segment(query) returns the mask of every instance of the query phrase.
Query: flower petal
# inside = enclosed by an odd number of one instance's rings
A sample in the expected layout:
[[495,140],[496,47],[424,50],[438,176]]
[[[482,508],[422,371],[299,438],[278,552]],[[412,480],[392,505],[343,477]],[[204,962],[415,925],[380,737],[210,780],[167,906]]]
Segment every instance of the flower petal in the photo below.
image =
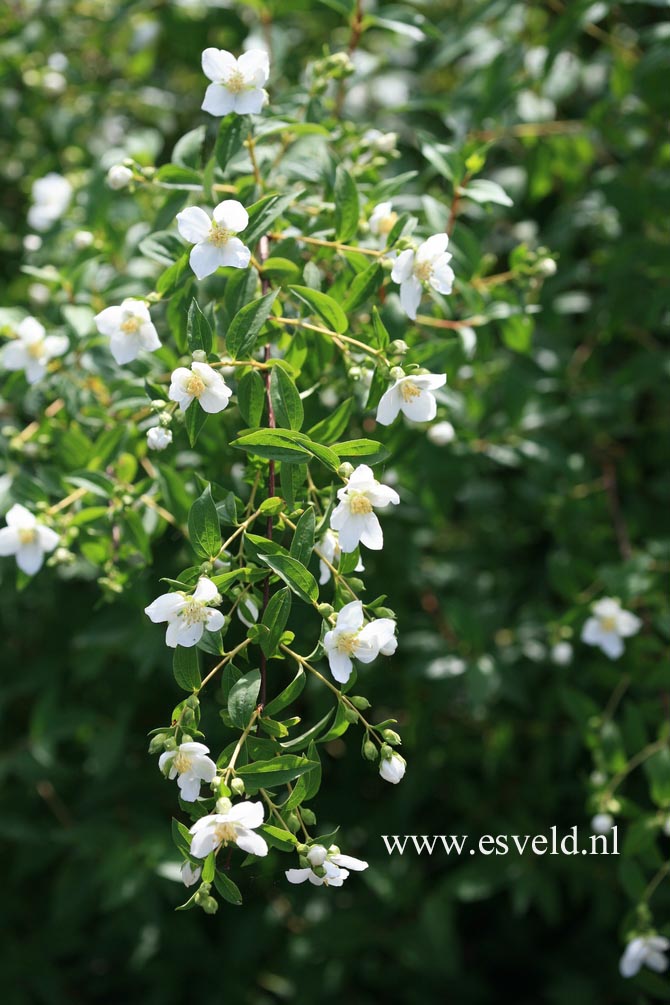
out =
[[237,60],[231,52],[213,47],[208,47],[202,53],[201,60],[202,70],[206,77],[212,81],[221,81],[226,78],[229,74],[237,69]]
[[230,231],[237,233],[243,231],[248,225],[249,219],[247,211],[241,203],[236,200],[229,199],[221,202],[216,206],[213,212],[213,217],[217,224]]
[[251,49],[239,56],[237,62],[237,66],[247,81],[261,87],[265,84],[269,76],[269,57],[267,51],[260,49]]
[[381,550],[383,547],[383,534],[381,526],[377,517],[374,513],[367,514],[362,518],[364,522],[363,530],[360,536],[361,543],[372,550]]
[[209,242],[204,242],[195,245],[192,249],[189,258],[190,265],[194,273],[199,280],[203,279],[212,274],[223,264],[222,257],[222,251]]
[[211,220],[207,213],[202,209],[198,207],[189,207],[178,213],[176,217],[177,225],[180,235],[188,242],[195,244],[205,241],[209,234],[211,226]]
[[335,680],[343,684],[347,683],[352,673],[353,665],[349,656],[335,649],[328,653],[328,660],[331,673]]
[[268,854],[268,846],[264,838],[255,832],[244,827],[237,827],[237,837],[236,842],[239,848],[248,853],[263,857]]
[[236,96],[219,83],[212,83],[207,87],[201,107],[201,109],[214,116],[224,116],[235,110]]
[[250,829],[254,829],[261,826],[264,821],[264,809],[262,801],[253,802],[249,801],[245,801],[234,804],[225,816],[226,821],[234,822]]
[[391,275],[392,280],[396,283],[401,284],[408,280],[413,275],[414,261],[414,251],[411,249],[407,249],[400,254],[394,263]]
[[182,594],[178,592],[172,592],[161,595],[157,598],[148,606],[144,610],[147,615],[153,623],[160,623],[175,618],[184,605],[185,602]]
[[235,97],[235,104],[234,111],[238,114],[242,115],[251,114],[259,114],[262,110],[267,101],[267,93],[261,88],[257,87],[252,90],[239,93]]
[[34,575],[42,566],[44,557],[44,553],[42,548],[38,541],[28,544],[21,544],[16,553],[16,561],[19,568],[28,575]]
[[379,402],[376,418],[377,422],[386,426],[390,425],[398,416],[402,403],[402,399],[398,389],[398,382],[395,382],[382,396]]
[[304,868],[300,869],[290,869],[285,872],[286,879],[293,884],[300,884],[304,882],[309,878],[312,871],[310,868]]
[[402,308],[410,319],[415,320],[420,303],[422,294],[422,287],[421,282],[414,276],[412,276],[402,282],[400,286],[400,298]]

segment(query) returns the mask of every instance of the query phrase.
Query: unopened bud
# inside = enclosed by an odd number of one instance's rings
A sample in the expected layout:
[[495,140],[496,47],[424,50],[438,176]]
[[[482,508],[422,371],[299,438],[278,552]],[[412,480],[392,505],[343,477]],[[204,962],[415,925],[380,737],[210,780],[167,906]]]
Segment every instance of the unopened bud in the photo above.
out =
[[363,711],[370,707],[370,702],[365,697],[356,695],[349,698],[352,705],[358,710]]
[[194,350],[192,354],[192,358],[194,362],[205,363],[207,362],[207,353],[203,350]]
[[302,819],[305,825],[312,826],[316,824],[316,816],[314,812],[308,807],[302,806],[300,810]]
[[358,713],[355,708],[351,708],[345,705],[344,710],[344,716],[347,722],[354,724],[358,721]]
[[345,462],[340,464],[337,470],[337,474],[344,478],[350,478],[353,473],[354,469],[353,465],[349,462]]
[[370,739],[364,741],[362,749],[363,755],[367,760],[371,761],[375,761],[378,756],[376,745]]
[[393,751],[390,745],[383,743],[380,749],[380,754],[382,759],[386,760],[390,759],[393,755]]
[[165,749],[166,743],[170,735],[163,733],[157,734],[151,739],[148,750],[149,754],[153,754],[161,752]]
[[391,729],[384,729],[382,732],[382,736],[387,743],[394,746],[401,745],[402,741],[401,737],[398,733]]
[[133,179],[133,173],[130,168],[119,164],[109,168],[106,179],[109,187],[114,190],[119,190],[127,187]]
[[389,346],[389,350],[391,354],[396,355],[403,355],[407,353],[409,348],[406,342],[402,339],[398,339],[390,342]]
[[317,608],[317,610],[321,617],[327,619],[331,617],[334,612],[334,609],[332,605],[328,603],[320,603]]
[[215,898],[209,896],[204,898],[199,902],[199,906],[202,908],[205,913],[211,915],[215,914],[218,910],[218,903]]
[[391,368],[390,373],[391,378],[395,380],[399,380],[405,377],[405,371],[400,367],[396,366]]
[[222,797],[217,800],[216,805],[216,813],[221,814],[227,814],[232,808],[232,804],[230,799],[226,797]]
[[296,833],[300,828],[300,820],[298,816],[294,811],[288,814],[286,819],[286,823],[289,829],[292,833]]
[[230,784],[230,788],[233,794],[237,796],[243,795],[245,791],[245,783],[241,777],[236,777],[232,779]]

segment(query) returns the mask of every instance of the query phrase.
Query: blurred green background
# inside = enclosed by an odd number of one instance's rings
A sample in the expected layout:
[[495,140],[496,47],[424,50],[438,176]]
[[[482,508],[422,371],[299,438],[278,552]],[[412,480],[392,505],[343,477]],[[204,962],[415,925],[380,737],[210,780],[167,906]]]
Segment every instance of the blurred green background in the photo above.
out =
[[[514,247],[548,248],[559,266],[543,285],[535,323],[483,325],[473,355],[456,346],[448,373],[454,443],[442,448],[399,428],[388,436],[409,504],[385,520],[386,550],[366,561],[371,597],[388,588],[402,639],[396,658],[366,675],[377,718],[399,714],[409,768],[403,784],[392,789],[361,761],[354,731],[328,746],[317,809],[322,829],[342,822],[342,850],[369,860],[371,868],[338,891],[288,886],[275,862],[255,865],[241,878],[245,907],[174,914],[184,889],[162,873],[177,858],[169,837],[175,795],[146,753],[146,736],[179,698],[160,633],[146,622],[136,598],[153,599],[158,575],[175,572],[177,539],[166,535],[132,596],[103,602],[95,583],[59,580],[47,570],[18,595],[9,561],[1,567],[3,664],[0,710],[3,1001],[10,1005],[93,1003],[177,1005],[186,1001],[410,1003],[451,1000],[476,1005],[510,997],[518,1005],[670,1001],[667,980],[645,973],[632,982],[619,978],[617,965],[635,897],[668,853],[668,838],[652,827],[648,841],[621,858],[387,856],[380,834],[536,834],[577,824],[588,833],[593,760],[633,756],[668,716],[667,616],[663,578],[668,569],[668,355],[670,248],[670,45],[665,3],[445,2],[363,5],[384,21],[364,34],[345,106],[352,119],[400,134],[399,170],[422,169],[425,194],[419,206],[431,220],[452,200],[450,184],[418,154],[422,138],[459,148],[467,137],[491,142],[485,172],[512,196],[513,208],[493,215],[471,203],[454,231],[454,243],[464,257],[481,254],[487,272],[504,272]],[[210,44],[236,51],[256,36],[272,47],[272,95],[299,85],[307,62],[349,43],[348,2],[49,2],[0,4],[0,233],[2,306],[31,303],[36,279],[20,270],[31,182],[47,172],[103,171],[129,154],[148,164],[166,161],[177,137],[203,120],[200,51]],[[616,664],[578,642],[589,600],[605,592],[646,611],[647,628]],[[622,813],[631,820],[657,820],[643,772],[627,782]],[[102,183],[93,202],[79,209],[87,228],[108,217],[122,231],[129,223]],[[593,724],[625,671],[633,680],[606,738]],[[561,638],[575,645],[572,663],[557,666],[550,651]],[[655,918],[662,927],[670,898],[662,886],[654,899]],[[308,689],[301,699],[306,716],[323,700]],[[533,300],[533,286],[519,281],[515,295]]]

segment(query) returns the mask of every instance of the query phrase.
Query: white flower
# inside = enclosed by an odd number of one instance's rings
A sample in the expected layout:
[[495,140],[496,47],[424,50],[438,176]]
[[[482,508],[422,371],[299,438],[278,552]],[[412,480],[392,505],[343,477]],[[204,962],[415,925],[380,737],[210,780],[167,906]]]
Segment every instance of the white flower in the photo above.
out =
[[392,202],[384,202],[376,205],[369,219],[369,228],[371,233],[377,236],[385,236],[389,234],[398,218],[398,214],[392,210]]
[[442,421],[430,426],[426,434],[428,439],[435,445],[442,446],[449,444],[455,437],[455,431],[453,425],[447,421]]
[[397,133],[393,132],[384,133],[375,128],[366,131],[363,135],[362,140],[365,145],[373,147],[380,152],[385,153],[390,153],[395,150],[397,141]]
[[23,370],[29,384],[34,384],[45,376],[49,360],[65,353],[69,344],[65,336],[47,336],[43,325],[33,317],[26,317],[16,328],[16,338],[3,347],[0,360],[5,369],[12,371]]
[[346,486],[337,491],[339,503],[330,517],[330,528],[339,532],[339,544],[342,551],[346,553],[352,552],[361,543],[372,550],[380,550],[383,546],[383,533],[373,507],[384,508],[390,504],[397,505],[400,500],[395,490],[378,482],[369,466],[363,464],[358,466],[352,474]]
[[241,600],[237,610],[238,618],[246,627],[250,627],[257,622],[260,612],[260,608],[252,596],[246,596]]
[[621,958],[619,967],[621,975],[627,978],[636,975],[643,965],[661,974],[668,968],[668,961],[665,954],[670,947],[670,940],[661,936],[646,936],[635,938],[629,942]]
[[193,362],[190,369],[183,367],[177,368],[172,374],[168,397],[178,403],[181,411],[185,412],[195,399],[206,413],[215,414],[225,409],[229,402],[232,392],[225,382],[222,376],[206,363],[198,362]]
[[179,232],[184,239],[193,244],[189,259],[192,270],[198,279],[202,279],[214,273],[221,266],[237,268],[247,268],[251,257],[251,252],[236,235],[247,227],[249,219],[247,212],[240,202],[233,200],[225,200],[214,207],[212,220],[206,211],[198,207],[189,207],[176,215]]
[[606,834],[610,832],[614,824],[614,818],[608,813],[599,813],[594,816],[591,821],[591,829],[596,834]]
[[368,863],[350,856],[340,854],[340,849],[334,844],[328,849],[321,845],[313,845],[306,854],[306,858],[310,863],[310,867],[287,870],[285,874],[288,881],[293,884],[299,884],[307,881],[316,886],[327,886],[341,887],[351,871],[363,871],[368,868]]
[[414,321],[420,303],[423,286],[427,284],[439,293],[446,294],[451,293],[454,277],[453,270],[448,264],[452,256],[446,250],[449,240],[447,234],[436,234],[427,239],[416,250],[408,249],[402,252],[395,261],[391,275],[392,280],[400,285],[400,293],[401,305],[409,317]]
[[73,244],[76,250],[85,250],[93,244],[94,240],[94,236],[92,232],[85,230],[77,230],[73,236]]
[[553,663],[559,666],[564,666],[568,665],[572,662],[573,654],[573,647],[568,641],[562,641],[555,644],[552,648],[550,653],[550,657]]
[[[316,549],[316,553],[319,558],[320,577],[319,581],[321,586],[331,579],[331,573],[326,561],[335,567],[339,563],[341,552],[337,533],[327,528]],[[360,557],[354,571],[359,572],[364,571],[364,566]]]
[[382,757],[380,762],[379,775],[385,780],[393,784],[397,784],[401,781],[405,774],[406,768],[406,760],[394,750],[389,757]]
[[194,867],[189,861],[185,861],[181,868],[181,879],[186,887],[190,887],[199,881],[202,870],[200,866]]
[[215,762],[207,756],[210,749],[200,742],[189,741],[181,744],[177,749],[166,751],[159,756],[159,769],[165,773],[165,769],[169,768],[167,776],[172,781],[176,776],[181,797],[186,802],[194,802],[199,798],[201,782],[211,783],[216,776],[217,770]]
[[118,164],[110,167],[107,173],[106,180],[109,187],[114,190],[120,190],[126,188],[133,179],[133,173],[131,169],[124,165]]
[[27,220],[30,227],[38,231],[46,231],[66,212],[72,196],[72,188],[67,179],[56,173],[51,172],[33,183],[32,190],[32,196],[33,204],[28,211]]
[[213,48],[208,48],[202,52],[202,68],[205,75],[212,83],[208,86],[201,108],[214,116],[224,116],[231,112],[239,114],[259,114],[268,98],[267,93],[264,88],[269,76],[269,58],[266,51],[258,49],[251,49],[236,59],[229,51]]
[[223,844],[234,843],[245,852],[259,856],[267,856],[268,848],[265,838],[253,832],[264,822],[263,803],[245,801],[234,805],[224,813],[217,813],[205,816],[199,819],[189,831],[193,835],[190,851],[194,857],[203,859]]
[[147,432],[147,445],[149,449],[160,451],[164,450],[171,444],[173,437],[172,431],[161,426],[151,427]]
[[117,364],[122,365],[136,359],[141,350],[152,352],[160,348],[161,344],[151,319],[148,306],[144,301],[128,298],[119,306],[108,307],[96,315],[94,319],[99,332],[110,338],[110,350]]
[[603,598],[592,605],[593,617],[588,618],[583,627],[581,635],[582,641],[590,645],[598,646],[610,659],[615,659],[621,656],[624,650],[622,639],[636,634],[639,630],[642,623],[640,619],[631,613],[622,609],[618,600],[611,598]]
[[436,400],[432,392],[446,383],[446,375],[424,374],[402,376],[385,392],[379,402],[376,419],[381,425],[390,425],[401,411],[409,420],[416,422],[432,421],[435,417],[437,410]]
[[202,637],[204,630],[215,632],[222,628],[225,620],[222,613],[207,606],[211,602],[218,602],[220,598],[214,582],[205,577],[201,577],[192,595],[181,591],[163,594],[144,610],[153,623],[167,622],[166,643],[170,648],[195,646]]
[[43,241],[39,235],[33,234],[27,234],[23,240],[23,247],[26,252],[36,252],[41,248]]
[[371,663],[379,654],[392,655],[398,646],[395,636],[395,620],[388,618],[376,619],[364,625],[364,615],[362,602],[357,600],[346,604],[337,614],[335,626],[325,634],[323,643],[333,678],[341,683],[347,683],[353,668],[352,657],[364,663]]
[[7,527],[0,529],[0,556],[14,555],[19,568],[28,575],[34,575],[42,566],[45,552],[51,552],[57,547],[60,537],[55,531],[38,522],[35,516],[20,504],[14,504],[6,514]]

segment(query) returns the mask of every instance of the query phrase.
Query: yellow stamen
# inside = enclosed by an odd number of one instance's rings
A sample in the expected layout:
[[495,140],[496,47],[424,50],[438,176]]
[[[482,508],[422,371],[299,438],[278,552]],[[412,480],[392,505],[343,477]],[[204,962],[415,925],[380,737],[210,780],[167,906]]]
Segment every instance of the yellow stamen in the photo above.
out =
[[239,69],[235,69],[225,82],[224,86],[233,94],[237,94],[245,90],[247,86],[243,74]]
[[28,355],[34,359],[40,359],[43,354],[43,341],[44,340],[40,339],[28,345],[27,349]]
[[417,385],[410,381],[403,381],[399,386],[400,393],[404,401],[408,403],[414,400],[421,395],[422,391]]
[[34,544],[37,539],[37,531],[33,528],[22,528],[18,530],[19,541],[23,545]]
[[433,270],[433,265],[431,261],[416,262],[414,273],[417,278],[422,282],[426,282],[430,280]]
[[608,617],[604,617],[600,619],[600,625],[601,629],[605,632],[616,632],[617,623],[616,618],[610,616]]
[[215,826],[215,833],[218,843],[221,844],[229,842],[235,842],[237,836],[235,826],[231,823],[226,822]]
[[365,515],[370,513],[373,511],[373,507],[369,499],[363,493],[355,493],[350,496],[349,506],[350,512],[354,515]]
[[392,212],[380,220],[379,225],[379,232],[383,235],[389,234],[398,219],[398,215],[396,212]]
[[193,396],[199,398],[205,389],[205,383],[199,375],[193,374],[186,383],[185,388],[188,394]]
[[233,231],[229,230],[214,222],[212,225],[208,239],[210,243],[217,247],[223,247],[230,239],[234,235]]
[[173,761],[173,766],[178,773],[181,774],[186,772],[190,769],[192,762],[192,758],[185,753],[180,751],[176,755]]
[[140,321],[137,317],[129,316],[122,323],[120,327],[122,332],[126,334],[133,334],[137,332],[140,326]]
[[357,647],[357,632],[342,633],[338,638],[337,645],[338,651],[350,656],[355,654]]

